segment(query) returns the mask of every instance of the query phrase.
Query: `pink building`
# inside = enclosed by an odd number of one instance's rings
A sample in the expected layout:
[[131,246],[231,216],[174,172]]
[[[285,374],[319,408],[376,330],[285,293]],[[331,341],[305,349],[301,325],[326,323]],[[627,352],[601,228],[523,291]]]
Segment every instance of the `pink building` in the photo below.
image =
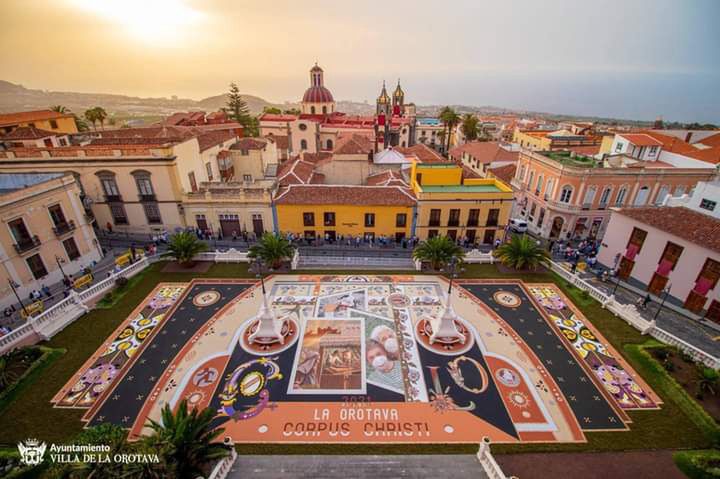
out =
[[715,322],[720,323],[720,288],[718,284],[720,277],[720,220],[711,216],[688,208],[662,206],[612,209],[607,233],[604,238],[598,258],[600,263],[608,267],[618,267],[618,277],[634,285],[645,289],[659,297],[665,289],[669,288],[668,301]]

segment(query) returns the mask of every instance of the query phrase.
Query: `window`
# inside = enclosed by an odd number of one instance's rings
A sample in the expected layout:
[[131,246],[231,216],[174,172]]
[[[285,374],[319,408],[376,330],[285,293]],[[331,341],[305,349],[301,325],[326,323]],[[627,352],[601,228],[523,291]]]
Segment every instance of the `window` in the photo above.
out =
[[315,231],[311,230],[308,230],[304,231],[304,238],[307,240],[311,240],[315,239]]
[[611,192],[611,188],[610,187],[606,187],[601,195],[600,202],[599,201],[600,205],[601,208],[607,205],[610,197]]
[[121,204],[109,204],[110,208],[111,214],[113,218],[113,222],[117,225],[127,225],[128,221],[124,206]]
[[649,149],[648,156],[656,156],[658,148],[657,146],[651,146]]
[[616,145],[615,152],[619,152],[622,151],[623,147],[624,147],[624,143],[620,142],[619,141]]
[[252,175],[248,174],[244,174],[243,177],[243,181],[246,182],[252,182]]
[[546,200],[553,194],[553,190],[554,182],[552,178],[550,178],[547,183],[545,191],[544,198]]
[[679,185],[681,186],[677,186],[674,191],[673,196],[678,197],[683,195],[685,191],[685,186]]
[[404,213],[398,213],[396,216],[396,227],[401,228],[402,228],[406,227],[407,221],[407,215]]
[[[488,212],[488,216],[486,224],[486,226],[497,226],[498,224],[500,210],[498,209],[490,209]],[[533,205],[534,207],[534,202]]]
[[669,193],[669,186],[663,185],[660,189],[656,197],[655,202],[656,205],[660,205],[662,204]]
[[26,259],[27,264],[33,275],[34,279],[38,280],[44,277],[48,274],[41,257],[40,254],[36,254]]
[[589,209],[591,206],[594,200],[596,193],[596,186],[593,185],[588,188],[585,194],[582,207],[584,209]]
[[22,246],[28,244],[32,242],[32,238],[29,232],[26,227],[22,218],[19,218],[9,222],[8,225],[17,244]]
[[702,198],[699,207],[706,210],[710,211],[714,211],[717,205],[717,203],[718,202],[704,198]]
[[438,230],[429,230],[428,233],[428,238],[432,238],[438,236]]
[[161,224],[162,222],[158,205],[155,203],[144,203],[143,206],[146,217],[149,224]]
[[104,192],[106,196],[109,200],[112,196],[113,197],[119,198],[119,190],[116,183],[115,179],[112,177],[101,177],[101,184]]
[[573,190],[571,186],[564,186],[561,191],[560,202],[565,203],[570,203],[572,196]]
[[459,226],[460,213],[460,209],[450,209],[449,214],[448,222],[448,226],[454,227],[455,226]]
[[189,174],[188,172],[188,177],[192,193],[193,192],[197,192],[198,190],[194,172],[190,172]]
[[240,152],[241,156],[249,156],[249,149],[241,149]]
[[479,222],[479,218],[480,210],[478,209],[470,209],[469,212],[468,216],[467,225],[469,227],[474,227],[478,226]]
[[70,237],[62,242],[68,257],[70,261],[72,261],[80,257],[80,253],[77,247],[77,245],[73,237]]
[[324,215],[324,226],[335,226],[336,222],[335,213],[333,212],[325,212]]
[[441,209],[431,209],[430,213],[429,222],[429,226],[440,226],[441,213]]
[[213,177],[212,166],[210,162],[207,162],[205,166],[206,166],[206,170],[208,179],[208,181],[212,181],[213,179]]
[[624,202],[626,194],[627,194],[627,189],[626,187],[622,187],[618,192],[615,203],[615,206],[622,206]]
[[307,145],[307,140],[303,139],[302,139],[300,143],[301,150],[307,150],[308,146]]
[[67,224],[67,222],[61,207],[58,203],[57,205],[53,205],[48,207],[48,211],[55,227],[59,227]]
[[532,202],[531,205],[528,217],[530,221],[533,221],[535,214],[536,210],[536,206],[535,202]]
[[311,114],[315,114],[316,112],[316,110],[314,106],[311,106]]
[[136,176],[135,178],[141,200],[144,199],[148,199],[154,196],[154,192],[151,181],[149,176]]
[[327,114],[327,107],[325,106],[323,106],[322,109],[323,114]]
[[539,217],[538,216],[537,226],[541,228],[545,217],[545,210],[544,208],[540,208]]
[[299,123],[299,128],[301,131],[305,131],[307,129],[307,125],[303,123],[301,123],[300,125]]
[[303,225],[306,226],[315,226],[314,216],[314,212],[304,212],[303,215]]
[[51,129],[56,129],[58,128],[58,124],[56,120],[52,119],[49,121]]
[[634,206],[641,206],[646,204],[647,202],[648,197],[649,193],[649,188],[646,186],[644,186],[639,189],[637,194],[635,198]]
[[375,225],[375,214],[373,213],[366,213],[365,216],[365,227],[374,227]]
[[533,182],[535,173],[534,171],[530,171],[529,177],[527,185],[529,186],[527,187],[531,187],[531,186]]
[[537,184],[535,192],[535,195],[538,196],[542,190],[543,182],[543,177],[541,174],[538,178]]
[[326,143],[326,149],[328,150],[332,150],[333,148],[333,143],[331,139],[328,139]]

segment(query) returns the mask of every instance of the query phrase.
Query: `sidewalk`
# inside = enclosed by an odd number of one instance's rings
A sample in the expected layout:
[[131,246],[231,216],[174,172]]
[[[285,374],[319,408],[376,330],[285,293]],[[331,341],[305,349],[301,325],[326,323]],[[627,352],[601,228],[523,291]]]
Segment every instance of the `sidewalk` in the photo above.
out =
[[[704,324],[701,321],[682,314],[676,311],[666,302],[658,313],[663,298],[651,295],[651,301],[645,309],[638,308],[638,312],[646,320],[651,321],[655,318],[658,327],[672,334],[686,342],[716,357],[720,357],[720,341],[716,341],[714,338],[720,337],[720,331]],[[636,288],[621,280],[615,290],[616,283],[617,278],[611,278],[606,282],[599,279],[594,273],[586,271],[582,272],[578,271],[579,277],[609,296],[615,288],[614,296],[617,301],[621,303],[634,305],[645,297],[646,291],[639,292]],[[563,259],[556,258],[555,261],[561,264],[569,270],[571,264]]]

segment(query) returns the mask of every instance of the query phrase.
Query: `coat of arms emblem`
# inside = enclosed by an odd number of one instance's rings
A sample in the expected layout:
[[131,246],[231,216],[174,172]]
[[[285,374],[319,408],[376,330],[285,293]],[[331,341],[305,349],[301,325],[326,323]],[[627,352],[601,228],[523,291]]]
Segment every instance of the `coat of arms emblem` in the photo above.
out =
[[18,449],[21,456],[21,462],[26,465],[37,465],[41,463],[46,449],[46,444],[36,439],[28,439],[23,443],[22,441],[18,443]]

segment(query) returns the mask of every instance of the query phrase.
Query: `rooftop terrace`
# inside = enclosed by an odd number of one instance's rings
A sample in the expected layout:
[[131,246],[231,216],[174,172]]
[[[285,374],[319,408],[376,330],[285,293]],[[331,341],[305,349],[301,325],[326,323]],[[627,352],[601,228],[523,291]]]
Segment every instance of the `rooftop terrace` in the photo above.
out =
[[494,184],[483,184],[481,185],[424,185],[421,187],[423,192],[428,193],[496,193],[504,191]]
[[598,166],[598,164],[594,158],[586,156],[574,154],[569,151],[546,151],[540,153],[540,154],[565,166],[581,168],[594,168]]

